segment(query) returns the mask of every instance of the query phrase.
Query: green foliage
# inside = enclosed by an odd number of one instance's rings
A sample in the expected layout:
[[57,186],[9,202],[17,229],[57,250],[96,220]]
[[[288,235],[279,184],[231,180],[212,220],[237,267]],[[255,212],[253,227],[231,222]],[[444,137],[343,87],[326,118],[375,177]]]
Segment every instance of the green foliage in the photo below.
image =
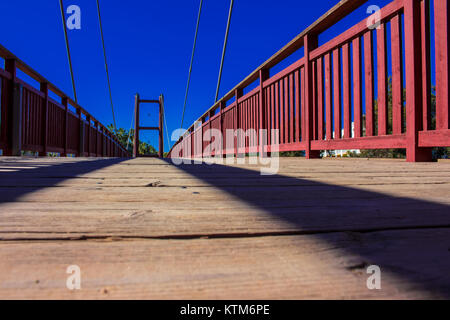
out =
[[[377,149],[375,150],[362,150],[360,154],[351,153],[351,157],[377,158],[406,158],[406,149]],[[388,89],[387,96],[388,104],[387,109],[388,125],[387,129],[389,134],[392,134],[393,120],[392,81],[390,76],[388,79]],[[435,130],[436,126],[436,90],[435,86],[432,86],[431,91],[431,105],[430,116],[431,114],[430,128]],[[433,158],[435,159],[450,158],[450,148],[433,148]],[[375,135],[378,135],[378,128],[377,124],[378,114],[378,101],[374,100],[374,127]],[[406,132],[406,107],[403,105],[402,112],[402,132]],[[403,93],[403,101],[406,101],[406,91],[404,88]],[[363,131],[365,131],[365,116],[363,116]]]
[[303,151],[289,151],[287,152],[280,152],[280,157],[303,157],[305,156],[305,152]]
[[[121,144],[126,148],[127,146],[127,142],[128,142],[128,152],[132,153],[133,151],[133,145],[134,129],[128,130],[121,128],[117,128],[115,131],[113,125],[109,125],[108,128],[112,133],[116,135]],[[157,154],[157,151],[153,146],[146,142],[140,141],[139,146],[139,153],[142,155],[153,155]],[[130,138],[129,143],[128,138]]]

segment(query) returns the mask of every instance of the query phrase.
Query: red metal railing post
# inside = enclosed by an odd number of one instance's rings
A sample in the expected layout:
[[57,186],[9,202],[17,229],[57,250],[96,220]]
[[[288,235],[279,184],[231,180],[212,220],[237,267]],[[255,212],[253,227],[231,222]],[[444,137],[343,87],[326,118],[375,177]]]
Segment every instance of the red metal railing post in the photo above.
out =
[[159,158],[163,158],[164,156],[164,149],[163,128],[163,124],[164,118],[163,120],[164,115],[163,110],[163,104],[164,102],[162,94],[159,99]]
[[10,140],[9,142],[10,148],[6,154],[14,156],[21,156],[22,148],[22,99],[23,89],[21,84],[17,83],[16,79],[17,65],[17,61],[14,59],[6,59],[5,64],[5,68],[11,75],[11,98],[9,108],[9,125],[8,127],[10,132],[9,136]]
[[405,55],[406,75],[406,117],[407,155],[407,161],[412,162],[431,161],[431,148],[419,148],[418,143],[418,134],[422,127],[422,81],[421,34],[420,1],[414,0],[405,0],[404,4],[405,28]]
[[449,27],[450,7],[447,0],[434,0],[435,11],[434,9],[435,17],[435,37],[436,59],[436,85],[436,130],[446,130],[450,128],[449,95],[450,86],[449,53]]
[[305,111],[303,123],[304,131],[305,155],[307,159],[318,158],[320,157],[320,151],[316,150],[311,150],[311,142],[313,139],[313,126],[314,128],[313,119],[314,121],[313,113],[316,110],[313,110],[313,98],[314,100],[313,91],[313,74],[312,63],[310,60],[310,52],[318,46],[318,41],[317,36],[309,34],[304,36],[305,76],[305,84],[304,82],[305,90]]
[[139,94],[136,94],[135,99],[135,124],[134,138],[133,153],[133,157],[135,158],[139,156],[139,98]]
[[[11,155],[9,156],[20,155],[21,143],[21,135],[22,131],[20,126],[19,131],[15,126],[16,120],[14,116],[19,114],[14,110],[18,106],[21,110],[22,100],[21,88],[19,91],[19,95],[17,95],[16,81],[17,61],[14,59],[5,59],[5,70],[10,73],[11,77],[9,89],[8,96],[11,97],[8,101],[7,111],[8,117],[8,124],[7,128],[8,132],[7,134],[8,140],[8,147],[4,155]],[[15,134],[19,134],[19,137],[14,137]],[[20,124],[21,126],[21,118],[20,120]],[[15,100],[19,99],[19,101]],[[21,117],[21,111],[20,114]]]
[[44,99],[43,109],[44,108],[42,119],[43,121],[42,130],[42,140],[43,150],[44,151],[40,152],[40,156],[46,156],[47,154],[48,142],[48,125],[49,127],[48,120],[48,103],[49,97],[48,93],[49,91],[49,87],[48,83],[44,82],[40,83],[40,91],[44,93],[45,96]]
[[68,150],[68,138],[69,134],[68,121],[69,112],[68,105],[68,99],[67,97],[63,97],[61,102],[65,109],[65,113],[64,132],[64,152],[63,156],[67,156]]

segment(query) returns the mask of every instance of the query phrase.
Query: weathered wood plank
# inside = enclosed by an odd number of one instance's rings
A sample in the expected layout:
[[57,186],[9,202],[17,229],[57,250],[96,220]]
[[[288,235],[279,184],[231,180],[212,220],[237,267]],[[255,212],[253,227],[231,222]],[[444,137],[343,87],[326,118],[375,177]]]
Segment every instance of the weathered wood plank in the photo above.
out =
[[[22,159],[0,158],[0,285],[0,298],[268,298],[423,298],[448,296],[448,277],[432,267],[437,260],[446,271],[448,260],[442,251],[448,238],[450,195],[450,163],[407,164],[403,161],[319,160],[281,159],[279,175],[265,177],[260,175],[258,166],[248,164],[228,166],[211,165],[178,167],[157,159],[139,159],[124,161],[73,159]],[[389,270],[382,292],[372,292],[365,288],[366,275],[360,263],[378,263]],[[65,288],[65,267],[79,263],[85,278],[82,292],[72,292]],[[409,266],[412,275],[398,271],[404,264]]]
[[[364,234],[352,233],[338,233],[322,235],[233,239],[165,240],[146,240],[116,241],[112,239],[101,241],[68,241],[0,243],[0,299],[24,298],[29,299],[252,299],[391,299],[446,298],[450,288],[449,277],[445,271],[449,270],[448,248],[449,230],[437,229],[432,231],[420,230],[388,231]],[[380,266],[382,273],[382,290],[368,290],[366,286],[367,278],[366,267],[372,264]],[[67,266],[75,264],[81,268],[81,290],[70,291],[66,288]],[[435,262],[440,261],[438,269]]]

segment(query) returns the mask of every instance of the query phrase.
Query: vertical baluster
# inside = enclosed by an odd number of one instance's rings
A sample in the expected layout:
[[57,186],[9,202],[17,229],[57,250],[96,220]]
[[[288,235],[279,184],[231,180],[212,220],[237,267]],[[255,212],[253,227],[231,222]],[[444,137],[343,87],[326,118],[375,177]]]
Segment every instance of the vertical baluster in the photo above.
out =
[[362,38],[358,37],[353,40],[352,44],[353,54],[353,81],[354,121],[354,137],[356,138],[361,137],[362,133],[362,75],[361,52],[361,39]]
[[370,30],[364,34],[364,53],[365,75],[365,85],[366,107],[366,120],[365,122],[366,136],[374,136],[374,118],[373,114],[374,108],[374,79],[373,70],[374,66],[373,57],[373,38],[372,31]]
[[336,48],[333,52],[333,84],[334,106],[334,139],[340,139],[341,137],[341,81],[340,68],[341,64],[340,55],[340,49]]
[[317,59],[317,113],[318,120],[317,129],[318,129],[317,138],[319,140],[323,140],[323,126],[324,122],[323,109],[324,106],[323,101],[323,67],[322,56]]
[[344,136],[342,136],[346,139],[351,138],[351,99],[350,66],[350,47],[349,43],[345,43],[342,47],[342,63],[343,81],[342,85],[343,89],[343,109],[344,131]]
[[236,107],[235,112],[235,128],[237,133],[235,138],[235,157],[238,157],[240,144],[241,142],[241,138],[240,134],[241,130],[238,129],[240,129],[241,109],[239,105],[239,99],[242,95],[242,90],[236,89],[235,92]]
[[311,150],[311,144],[313,128],[313,92],[312,71],[310,57],[310,52],[318,46],[318,39],[316,35],[307,34],[304,39],[305,60],[304,71],[304,93],[305,111],[304,115],[305,133],[303,140],[307,144],[305,149],[306,157],[307,159],[316,158],[320,158],[320,151],[316,150]]
[[279,95],[280,97],[279,90],[279,83],[278,80],[275,84],[275,127],[278,132],[278,141],[275,141],[275,144],[277,144],[281,143],[280,116],[280,110]]
[[325,89],[326,109],[326,113],[325,117],[326,121],[326,140],[331,140],[332,138],[332,110],[331,112],[332,104],[332,99],[331,72],[331,53],[327,53],[325,56]]
[[[259,71],[259,79],[260,83],[259,96],[259,130],[263,130],[268,128],[268,124],[269,114],[267,111],[267,94],[264,88],[264,81],[265,81],[270,78],[269,70],[264,69]],[[258,141],[260,146],[263,142],[259,140],[261,136],[258,131]]]
[[285,118],[284,127],[284,141],[285,143],[289,143],[289,90],[288,77],[287,75],[284,79],[284,120]]
[[387,63],[386,32],[386,27],[385,23],[381,23],[376,32],[377,34],[377,56],[378,64],[377,62],[378,72],[377,76],[378,80],[378,97],[377,101],[378,109],[378,136],[387,135],[388,118],[387,105],[388,101],[387,96]]
[[301,84],[300,91],[301,99],[300,97],[301,103],[301,108],[300,106],[302,128],[301,129],[301,140],[306,143],[308,143],[307,136],[307,132],[306,134],[308,127],[307,120],[308,120],[307,116],[306,107],[306,92],[305,88],[306,84],[305,79],[305,67],[300,68],[300,80]]
[[311,64],[312,70],[311,69],[312,83],[312,131],[311,140],[317,140],[317,130],[318,122],[317,115],[318,117],[317,106],[317,70],[316,61],[312,61],[312,66]]
[[78,138],[79,146],[79,152],[78,150],[79,157],[83,157],[84,155],[84,137],[85,139],[84,130],[84,123],[82,117],[82,112],[80,108],[78,106],[77,109],[77,116],[79,120],[79,140]]
[[401,38],[402,30],[400,16],[396,15],[391,20],[391,36],[392,70],[392,132],[397,135],[402,133],[402,123],[403,95],[403,78],[402,45],[402,36]]
[[292,72],[289,76],[289,127],[289,140],[290,144],[295,142],[294,135],[294,79],[293,74]]
[[285,130],[284,132],[284,79],[281,79],[280,82],[279,102],[280,106],[280,142],[281,144],[285,143],[284,134]]
[[69,127],[68,118],[69,114],[68,105],[68,99],[67,97],[63,97],[61,103],[64,107],[64,113],[65,117],[64,120],[64,138],[63,136],[64,142],[64,151],[63,156],[67,156],[68,152],[68,145]]
[[422,89],[421,46],[420,3],[414,0],[405,0],[405,51],[406,77],[406,104],[407,108],[406,112],[407,134],[407,162],[431,161],[431,149],[423,148],[419,148],[418,143],[418,133],[421,129],[423,115],[421,106],[422,102]]
[[15,59],[5,59],[5,70],[10,73],[11,77],[9,91],[9,95],[11,98],[7,113],[9,119],[7,130],[9,138],[7,152],[4,153],[7,155],[16,156],[20,156],[22,148],[23,120],[23,113],[22,111],[23,105],[22,101],[23,97],[23,89],[21,85],[16,82],[17,63]]
[[275,130],[276,128],[276,120],[275,101],[275,84],[271,84],[270,88],[271,104],[271,131],[268,133],[270,137],[270,143],[271,145],[275,144],[275,140],[274,142],[272,138],[272,130]]
[[450,8],[447,0],[434,0],[435,14],[435,36],[436,58],[436,79],[436,129],[441,130],[449,129],[449,92],[450,88],[449,83],[450,74],[449,67],[449,36],[450,36],[448,28],[449,20],[449,12]]
[[421,37],[422,59],[422,101],[423,119],[422,130],[426,131],[431,129],[431,74],[430,51],[430,19],[429,0],[421,0]]
[[300,97],[300,77],[298,69],[294,74],[295,82],[295,112],[296,116],[295,123],[295,128],[296,142],[300,143],[301,139],[301,135],[300,131],[302,126],[301,125],[301,120],[302,122],[300,111],[300,104],[301,106]]

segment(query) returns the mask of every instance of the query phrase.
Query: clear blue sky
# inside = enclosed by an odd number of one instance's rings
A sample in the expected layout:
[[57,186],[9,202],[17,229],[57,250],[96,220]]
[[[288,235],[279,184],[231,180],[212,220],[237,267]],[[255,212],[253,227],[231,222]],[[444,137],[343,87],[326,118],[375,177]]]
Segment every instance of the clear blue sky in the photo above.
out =
[[[169,131],[179,128],[180,123],[199,0],[174,0],[170,1],[142,0],[101,0],[103,25],[118,127],[130,128],[133,111],[134,95],[137,91],[145,98],[157,98],[161,92],[165,95]],[[224,94],[289,41],[339,1],[335,0],[302,1],[298,0],[235,0],[235,4],[220,94]],[[72,92],[58,0],[0,1],[0,43],[72,97]],[[79,103],[105,125],[112,123],[95,0],[64,0],[65,7],[74,4],[80,6],[82,14],[81,30],[68,31],[70,42]],[[213,103],[229,4],[229,0],[204,0],[204,4],[185,122],[185,128],[203,114]],[[373,0],[320,37],[320,43],[327,41],[355,23],[367,17],[366,10],[369,4],[383,6],[390,0]],[[157,112],[153,110],[141,112],[142,124],[155,125]],[[153,120],[144,121],[149,112]],[[153,144],[157,139],[151,138]]]

